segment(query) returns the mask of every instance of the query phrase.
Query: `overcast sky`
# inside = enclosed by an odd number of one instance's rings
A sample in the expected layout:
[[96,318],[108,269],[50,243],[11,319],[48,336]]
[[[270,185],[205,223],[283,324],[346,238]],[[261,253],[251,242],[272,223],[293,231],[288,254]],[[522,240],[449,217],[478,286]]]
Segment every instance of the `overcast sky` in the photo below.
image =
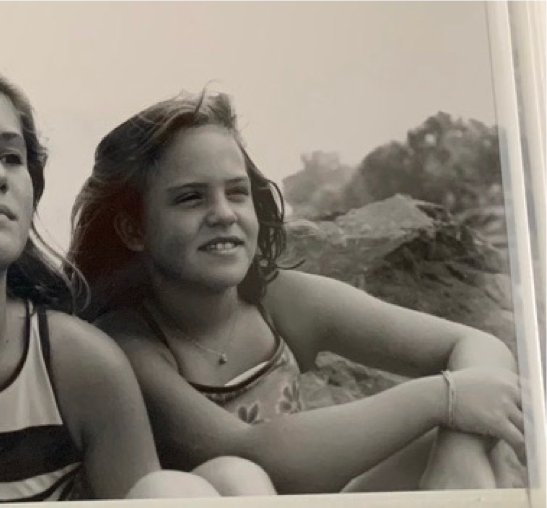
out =
[[195,92],[211,80],[234,97],[249,152],[261,169],[276,181],[300,169],[300,154],[314,150],[337,151],[343,163],[356,164],[373,148],[393,139],[404,139],[405,132],[441,109],[458,117],[475,118],[489,124],[495,124],[485,7],[483,2],[352,2],[132,3],[1,3],[0,72],[22,87],[33,103],[43,135],[50,152],[45,194],[40,209],[42,222],[61,248],[68,244],[68,219],[73,199],[92,167],[94,147],[106,132],[143,107],[177,93],[181,87]]

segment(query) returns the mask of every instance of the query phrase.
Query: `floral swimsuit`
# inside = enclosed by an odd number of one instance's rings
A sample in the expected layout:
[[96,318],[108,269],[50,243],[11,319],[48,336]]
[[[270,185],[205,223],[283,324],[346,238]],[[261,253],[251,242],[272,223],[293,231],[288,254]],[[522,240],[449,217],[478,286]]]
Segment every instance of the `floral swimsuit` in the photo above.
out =
[[[268,360],[254,367],[222,386],[212,386],[189,383],[197,390],[211,400],[249,424],[261,423],[281,414],[289,414],[299,412],[301,408],[299,388],[300,370],[293,354],[286,343],[277,332],[263,307],[259,305],[258,308],[274,335],[276,343],[275,353]],[[165,335],[148,311],[144,308],[144,317],[151,329],[165,345],[169,347]]]

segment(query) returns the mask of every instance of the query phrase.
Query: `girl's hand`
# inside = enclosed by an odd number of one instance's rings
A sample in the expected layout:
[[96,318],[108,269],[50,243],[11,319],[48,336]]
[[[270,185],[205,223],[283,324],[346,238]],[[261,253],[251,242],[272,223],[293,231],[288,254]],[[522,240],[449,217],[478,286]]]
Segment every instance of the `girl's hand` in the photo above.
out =
[[[521,399],[518,376],[509,370],[498,369],[469,368],[451,372],[452,383],[453,387],[452,416],[451,421],[444,422],[455,430],[489,436],[504,440],[513,448],[521,461],[525,462],[524,420],[521,407]],[[447,410],[447,421],[450,419]]]

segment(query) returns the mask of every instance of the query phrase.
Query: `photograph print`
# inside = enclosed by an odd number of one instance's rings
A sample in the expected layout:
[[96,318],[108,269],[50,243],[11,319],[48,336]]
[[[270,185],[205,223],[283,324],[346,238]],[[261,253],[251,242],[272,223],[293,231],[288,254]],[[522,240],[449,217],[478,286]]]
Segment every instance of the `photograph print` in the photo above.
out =
[[0,3],[0,171],[0,502],[339,494],[384,492],[526,488],[528,479],[504,187],[486,8],[483,2],[49,3]]

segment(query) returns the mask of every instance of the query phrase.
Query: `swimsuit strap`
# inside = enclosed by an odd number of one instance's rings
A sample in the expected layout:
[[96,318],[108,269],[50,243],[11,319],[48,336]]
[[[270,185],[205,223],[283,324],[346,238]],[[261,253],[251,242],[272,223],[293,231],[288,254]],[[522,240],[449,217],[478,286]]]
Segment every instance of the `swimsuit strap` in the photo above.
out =
[[39,339],[43,358],[50,381],[56,404],[61,415],[62,415],[61,406],[59,401],[58,392],[53,371],[51,359],[50,333],[46,309],[42,306],[38,306],[37,309]]
[[274,324],[273,320],[268,312],[260,301],[255,304],[260,313],[262,317],[272,332],[274,336],[277,343],[281,341],[281,336],[277,330]]
[[[169,343],[166,335],[162,328],[159,325],[156,319],[149,310],[146,305],[142,304],[141,303],[140,308],[143,318],[148,326],[161,342],[170,350]],[[264,320],[272,332],[274,336],[276,344],[281,341],[281,337],[274,325],[271,317],[264,307],[261,302],[257,302],[256,306]]]
[[9,377],[0,387],[0,392],[2,391],[12,384],[19,376],[24,367],[27,360],[29,351],[30,345],[31,314],[28,301],[26,300],[24,301],[25,307],[25,317],[24,338],[25,342],[24,351],[21,359],[19,363],[13,373]]
[[39,338],[43,355],[48,373],[51,379],[52,377],[50,345],[50,337],[47,316],[46,312],[44,308],[40,306],[37,309],[38,320]]
[[[275,364],[283,353],[285,347],[285,343],[280,335],[275,328],[269,314],[260,302],[255,305],[274,336],[275,349],[271,357],[250,377],[241,383],[227,386],[210,386],[188,381],[190,385],[204,392],[212,392],[216,391],[225,392],[230,392],[241,388],[242,386],[247,385],[259,378]],[[168,350],[172,354],[174,354],[170,346],[166,335],[153,315],[143,303],[140,307],[143,318],[151,330]],[[180,375],[184,377],[183,373],[181,372],[177,361],[177,369]]]

